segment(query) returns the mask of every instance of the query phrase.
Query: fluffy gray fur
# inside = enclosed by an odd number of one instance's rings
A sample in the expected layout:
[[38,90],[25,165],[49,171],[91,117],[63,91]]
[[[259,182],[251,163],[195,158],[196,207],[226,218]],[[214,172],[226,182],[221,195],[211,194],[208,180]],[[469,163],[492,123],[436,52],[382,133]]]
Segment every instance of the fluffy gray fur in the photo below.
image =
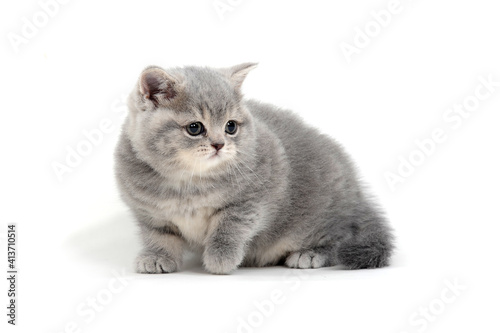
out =
[[[217,274],[227,274],[241,266],[262,266],[282,264],[295,268],[315,268],[340,264],[349,269],[374,268],[388,265],[393,248],[393,238],[385,218],[361,188],[354,165],[341,147],[332,139],[306,124],[292,112],[254,101],[243,99],[240,89],[245,76],[257,64],[245,63],[231,68],[219,69],[191,67],[167,69],[149,67],[144,70],[129,98],[129,111],[115,155],[117,180],[124,201],[129,205],[139,224],[144,246],[136,261],[136,270],[141,273],[166,273],[180,270],[183,254],[187,248],[201,252],[205,270]],[[206,130],[194,137],[187,132],[187,126],[200,121]],[[235,134],[225,133],[227,121],[234,121],[238,126]]]

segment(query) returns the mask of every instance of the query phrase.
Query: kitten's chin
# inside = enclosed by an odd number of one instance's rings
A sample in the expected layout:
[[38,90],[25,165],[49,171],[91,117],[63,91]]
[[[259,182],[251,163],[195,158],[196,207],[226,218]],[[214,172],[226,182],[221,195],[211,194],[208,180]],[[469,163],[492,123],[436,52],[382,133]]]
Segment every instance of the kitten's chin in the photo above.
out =
[[204,170],[199,170],[202,171],[206,171],[214,168],[222,164],[225,160],[225,158],[219,153],[214,153],[209,155],[202,160],[201,165],[200,167],[206,169]]
[[222,159],[221,153],[215,152],[210,154],[206,157],[207,161],[216,161],[220,162]]
[[191,161],[189,168],[196,173],[202,174],[211,172],[215,170],[226,162],[227,158],[226,158],[220,154],[212,154],[198,157],[196,161]]

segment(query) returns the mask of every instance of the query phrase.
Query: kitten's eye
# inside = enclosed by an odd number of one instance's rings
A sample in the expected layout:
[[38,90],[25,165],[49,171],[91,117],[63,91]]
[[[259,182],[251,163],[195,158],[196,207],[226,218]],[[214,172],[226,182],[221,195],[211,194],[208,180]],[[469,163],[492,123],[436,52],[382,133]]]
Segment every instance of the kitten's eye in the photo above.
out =
[[225,128],[226,133],[230,134],[234,134],[235,133],[237,129],[237,125],[236,122],[232,121],[228,121],[226,125],[226,130]]
[[193,123],[187,126],[186,129],[189,134],[193,136],[196,136],[203,133],[204,131],[204,127],[202,123],[200,122],[195,122],[197,123]]

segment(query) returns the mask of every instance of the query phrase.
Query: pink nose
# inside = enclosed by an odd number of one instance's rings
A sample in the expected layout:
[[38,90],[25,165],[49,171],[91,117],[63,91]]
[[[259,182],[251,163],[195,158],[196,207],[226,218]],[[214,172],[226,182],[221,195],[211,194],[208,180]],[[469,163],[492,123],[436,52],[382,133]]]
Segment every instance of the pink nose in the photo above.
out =
[[216,150],[217,151],[218,151],[223,148],[224,144],[225,143],[213,143],[211,144]]

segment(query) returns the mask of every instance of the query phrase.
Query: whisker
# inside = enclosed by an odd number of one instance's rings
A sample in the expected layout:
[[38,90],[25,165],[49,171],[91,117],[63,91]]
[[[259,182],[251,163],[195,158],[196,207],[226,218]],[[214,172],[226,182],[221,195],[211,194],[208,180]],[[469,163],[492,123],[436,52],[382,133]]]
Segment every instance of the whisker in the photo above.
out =
[[269,190],[267,187],[265,183],[267,182],[259,176],[256,172],[245,163],[243,162],[246,162],[238,158],[238,160],[242,166],[243,166],[247,169],[256,177],[259,182],[259,185],[261,185],[267,193],[269,196],[270,194]]

